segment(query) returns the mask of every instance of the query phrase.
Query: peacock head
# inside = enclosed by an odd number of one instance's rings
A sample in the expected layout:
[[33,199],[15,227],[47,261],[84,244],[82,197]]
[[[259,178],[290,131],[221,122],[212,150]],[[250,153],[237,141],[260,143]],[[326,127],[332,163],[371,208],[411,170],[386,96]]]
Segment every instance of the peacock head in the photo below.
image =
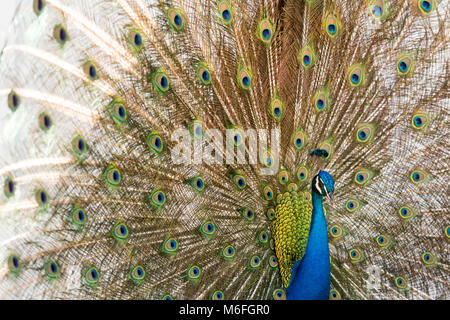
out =
[[334,192],[334,181],[332,177],[328,172],[322,170],[313,178],[312,183],[312,191],[322,196],[327,196],[330,200]]

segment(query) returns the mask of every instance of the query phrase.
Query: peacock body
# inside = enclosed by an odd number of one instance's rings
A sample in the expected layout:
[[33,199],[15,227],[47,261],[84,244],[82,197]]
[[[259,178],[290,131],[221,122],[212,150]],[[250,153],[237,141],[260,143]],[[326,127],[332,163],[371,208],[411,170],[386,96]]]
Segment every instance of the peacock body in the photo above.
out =
[[[22,0],[19,5],[1,56],[0,175],[5,187],[0,200],[0,298],[6,299],[450,299],[448,185],[449,179],[448,2],[431,0],[306,1],[158,0]],[[250,143],[258,140],[257,151]]]

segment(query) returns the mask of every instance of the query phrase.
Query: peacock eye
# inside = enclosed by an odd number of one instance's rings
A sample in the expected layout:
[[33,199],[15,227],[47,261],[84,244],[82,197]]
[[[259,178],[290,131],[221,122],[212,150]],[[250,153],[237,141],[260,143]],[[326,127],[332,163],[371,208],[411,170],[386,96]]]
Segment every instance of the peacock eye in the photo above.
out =
[[136,266],[130,270],[130,275],[132,279],[135,283],[140,283],[144,280],[146,273],[145,268],[139,265],[137,266]]
[[51,119],[49,115],[45,113],[41,113],[39,116],[39,125],[42,130],[45,131],[49,130],[52,124],[52,123]]
[[13,255],[8,258],[8,267],[11,272],[16,273],[19,271],[20,267],[20,260],[18,256]]
[[286,294],[284,290],[282,289],[278,289],[274,290],[272,295],[275,300],[286,300]]
[[223,1],[218,1],[218,5],[217,6],[220,18],[225,25],[229,25],[231,23],[232,19],[232,9],[230,4],[228,0],[221,0]]
[[199,228],[200,233],[204,235],[204,236],[211,237],[215,232],[216,228],[214,223],[210,221],[204,221]]
[[221,291],[217,290],[212,293],[211,298],[213,300],[224,300],[224,293]]
[[124,223],[120,222],[118,222],[113,226],[112,233],[113,237],[118,241],[123,241],[127,239],[129,232],[127,227]]
[[59,264],[53,261],[48,261],[45,265],[44,270],[45,268],[46,275],[50,278],[54,279],[58,277],[60,273],[60,269]]
[[273,34],[273,27],[269,20],[265,19],[259,22],[258,29],[257,33],[260,40],[267,44],[271,42]]
[[61,25],[56,25],[58,26],[55,26],[53,34],[58,43],[62,44],[63,46],[66,42],[68,37],[66,29]]
[[84,274],[85,283],[90,286],[96,286],[99,281],[100,275],[100,274],[97,268],[95,267],[90,267],[88,268],[87,268]]
[[191,267],[187,270],[187,278],[190,280],[195,282],[199,280],[202,274],[202,269],[198,266],[195,265]]
[[261,263],[261,258],[259,256],[255,255],[249,258],[249,265],[250,269],[256,269],[260,267]]
[[11,178],[7,178],[5,181],[4,186],[4,192],[7,198],[9,198],[13,196],[15,192],[15,183]]
[[184,27],[184,17],[183,13],[179,10],[174,8],[170,8],[167,13],[169,21],[170,26],[176,31],[179,31],[183,29]]
[[8,96],[8,105],[11,110],[14,111],[17,109],[20,104],[20,97],[13,91],[11,91]]
[[36,14],[37,15],[39,16],[42,12],[45,6],[45,1],[43,0],[34,0],[33,3],[33,9]]
[[227,245],[229,246],[225,246],[222,251],[222,254],[225,260],[232,260],[235,255],[236,251],[236,249],[231,245]]

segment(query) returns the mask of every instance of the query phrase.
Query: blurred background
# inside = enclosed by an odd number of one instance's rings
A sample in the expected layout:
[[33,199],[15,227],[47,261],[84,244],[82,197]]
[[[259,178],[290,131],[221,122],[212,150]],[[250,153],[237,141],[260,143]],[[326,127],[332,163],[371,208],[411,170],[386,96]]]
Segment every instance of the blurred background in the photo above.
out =
[[0,0],[1,7],[0,14],[0,48],[3,48],[7,33],[9,30],[9,26],[11,23],[15,10],[20,2],[22,1],[20,0]]

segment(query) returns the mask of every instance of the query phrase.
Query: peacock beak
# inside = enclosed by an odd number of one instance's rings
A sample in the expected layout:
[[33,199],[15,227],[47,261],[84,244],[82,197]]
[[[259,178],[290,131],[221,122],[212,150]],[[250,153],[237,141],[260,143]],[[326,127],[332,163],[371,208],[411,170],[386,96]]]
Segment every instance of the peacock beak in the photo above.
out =
[[327,193],[327,197],[329,202],[332,203],[334,202],[334,196],[333,192],[329,192],[331,193]]

